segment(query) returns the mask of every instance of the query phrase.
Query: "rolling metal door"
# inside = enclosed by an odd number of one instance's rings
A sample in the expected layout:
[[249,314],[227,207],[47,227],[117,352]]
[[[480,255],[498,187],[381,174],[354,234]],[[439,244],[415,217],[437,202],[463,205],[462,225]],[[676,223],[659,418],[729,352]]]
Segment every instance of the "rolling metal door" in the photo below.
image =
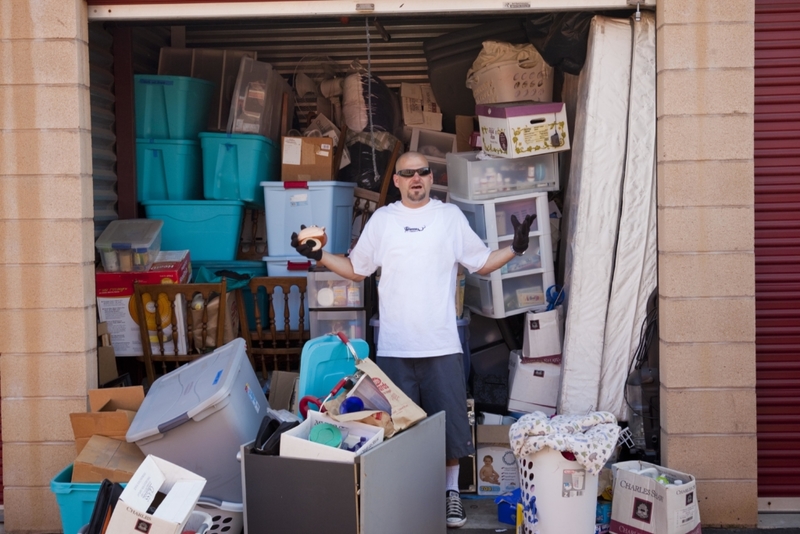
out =
[[800,497],[800,359],[800,4],[795,0],[757,0],[755,18],[755,232],[758,461],[758,497]]

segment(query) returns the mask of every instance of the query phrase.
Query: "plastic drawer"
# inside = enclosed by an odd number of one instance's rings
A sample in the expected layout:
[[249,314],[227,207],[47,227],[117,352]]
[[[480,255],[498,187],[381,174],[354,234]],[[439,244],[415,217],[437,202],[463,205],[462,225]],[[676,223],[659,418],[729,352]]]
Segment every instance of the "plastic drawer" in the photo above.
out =
[[559,190],[559,174],[558,155],[553,153],[517,159],[497,158],[480,160],[476,158],[480,152],[463,152],[447,154],[448,187],[451,194],[458,198],[470,200],[485,200],[516,195]]

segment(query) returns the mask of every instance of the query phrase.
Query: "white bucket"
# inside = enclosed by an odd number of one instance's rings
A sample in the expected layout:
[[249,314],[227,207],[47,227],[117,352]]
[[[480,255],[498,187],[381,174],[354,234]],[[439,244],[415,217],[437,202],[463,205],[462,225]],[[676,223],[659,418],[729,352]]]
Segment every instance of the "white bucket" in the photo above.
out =
[[531,455],[520,457],[518,461],[523,502],[529,502],[531,496],[535,496],[538,522],[534,525],[534,519],[531,513],[525,512],[525,533],[531,534],[536,530],[539,534],[592,533],[595,527],[598,476],[587,473],[586,469],[577,462],[568,460],[562,456],[561,452],[546,448],[541,451]]

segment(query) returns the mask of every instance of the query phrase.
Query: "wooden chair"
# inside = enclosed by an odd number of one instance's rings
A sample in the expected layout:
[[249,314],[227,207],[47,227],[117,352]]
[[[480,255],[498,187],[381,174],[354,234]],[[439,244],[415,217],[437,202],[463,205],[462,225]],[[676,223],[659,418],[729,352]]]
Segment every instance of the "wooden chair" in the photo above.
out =
[[359,230],[363,228],[371,214],[380,207],[385,205],[396,162],[400,155],[402,150],[403,145],[399,140],[395,142],[393,151],[382,178],[380,191],[373,191],[364,188],[356,187],[354,191],[353,223]]
[[[223,344],[226,311],[226,283],[224,279],[219,283],[193,284],[135,284],[134,300],[140,332],[147,378],[151,385],[156,377],[155,362],[161,362],[160,374],[165,374],[182,363],[189,362]],[[212,321],[216,313],[216,322]]]
[[[267,378],[267,360],[272,359],[272,369],[277,370],[283,362],[287,371],[298,366],[303,344],[311,337],[306,322],[304,306],[307,292],[307,279],[303,277],[254,277],[249,281],[250,296],[239,290],[237,295],[242,334],[245,339],[250,360],[256,370],[260,367],[262,377]],[[255,317],[255,331],[249,328],[245,306],[245,298],[251,298]],[[276,316],[275,307],[276,299],[283,304],[282,318]],[[293,301],[290,307],[290,296],[293,286],[299,290],[299,306],[296,306],[297,292],[291,295]],[[296,328],[292,328],[292,323],[296,323]]]

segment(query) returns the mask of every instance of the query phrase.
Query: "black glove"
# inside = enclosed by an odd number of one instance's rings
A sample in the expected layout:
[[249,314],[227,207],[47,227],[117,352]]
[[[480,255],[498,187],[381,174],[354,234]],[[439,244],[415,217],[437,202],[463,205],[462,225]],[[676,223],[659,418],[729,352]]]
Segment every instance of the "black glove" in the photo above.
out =
[[529,235],[531,226],[537,215],[532,215],[528,214],[521,223],[519,221],[515,215],[511,215],[511,221],[514,231],[514,235],[512,245],[512,249],[516,254],[520,254],[526,251],[529,245]]
[[[314,243],[308,241],[304,244],[300,244],[297,233],[293,232],[291,236],[291,246],[295,248],[300,255],[316,261],[320,261],[323,253],[322,249],[316,250],[317,251],[312,250]],[[301,225],[301,230],[305,229],[306,225]]]

